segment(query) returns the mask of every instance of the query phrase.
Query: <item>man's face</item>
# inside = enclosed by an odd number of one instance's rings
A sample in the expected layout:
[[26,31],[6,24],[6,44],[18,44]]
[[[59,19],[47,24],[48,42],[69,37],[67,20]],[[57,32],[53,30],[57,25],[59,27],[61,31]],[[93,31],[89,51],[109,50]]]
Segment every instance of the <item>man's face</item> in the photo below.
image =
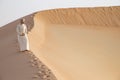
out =
[[21,22],[21,24],[24,24],[25,23],[25,19],[22,19]]

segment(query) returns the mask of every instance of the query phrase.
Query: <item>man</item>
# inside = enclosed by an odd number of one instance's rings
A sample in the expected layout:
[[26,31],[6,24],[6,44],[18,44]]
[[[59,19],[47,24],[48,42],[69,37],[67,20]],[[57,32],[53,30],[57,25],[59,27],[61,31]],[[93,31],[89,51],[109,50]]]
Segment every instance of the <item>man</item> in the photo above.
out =
[[18,37],[18,41],[20,49],[20,51],[24,52],[25,51],[29,51],[29,42],[27,34],[27,26],[25,24],[25,19],[21,19],[20,24],[18,24],[16,29]]

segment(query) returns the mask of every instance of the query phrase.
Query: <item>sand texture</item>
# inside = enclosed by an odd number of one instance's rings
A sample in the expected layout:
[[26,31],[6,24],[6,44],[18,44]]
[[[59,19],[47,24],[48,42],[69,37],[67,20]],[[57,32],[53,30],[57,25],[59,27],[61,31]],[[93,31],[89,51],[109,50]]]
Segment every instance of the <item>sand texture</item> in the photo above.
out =
[[[18,24],[18,21],[12,23],[5,26],[0,29],[0,64],[0,74],[1,78],[4,78],[1,80],[30,80],[35,79],[46,78],[45,74],[49,73],[50,77],[51,75],[50,80],[119,80],[120,78],[120,7],[118,6],[119,7],[93,8],[86,8],[64,9],[58,9],[45,11],[36,13],[34,16],[34,23],[30,22],[32,17],[26,18],[28,21],[25,23],[28,25],[28,29],[29,31],[28,35],[30,42],[30,48],[32,52],[33,53],[18,53],[19,49],[18,45],[15,31],[15,27],[14,25]],[[40,75],[38,74],[42,72],[38,70],[43,69],[44,73],[47,69],[47,73],[45,73]],[[38,66],[43,62],[46,66]],[[31,57],[31,54],[34,55],[34,58]],[[41,75],[43,76],[38,78],[38,76],[42,76]],[[37,62],[33,60],[38,60]],[[44,80],[48,80],[50,79],[46,79]],[[51,73],[48,72],[50,71]],[[45,79],[40,79],[43,80]]]
[[[5,26],[0,29],[0,80],[56,80],[56,77],[52,74],[51,70],[36,57],[33,52],[19,52],[19,47],[17,38],[16,25],[17,25],[19,21],[18,20],[14,22]],[[31,26],[33,25],[33,23],[31,15],[25,17],[27,21],[26,24],[30,24],[28,25]],[[29,29],[30,31],[30,28]]]
[[38,13],[38,14],[40,17],[41,18],[42,16],[45,21],[46,22],[52,24],[65,24],[69,25],[67,24],[74,25],[87,25],[92,26],[90,25],[99,26],[116,26],[116,27],[120,26],[120,22],[119,24],[120,18],[120,8],[119,6],[117,7],[105,7],[89,8],[78,8],[62,9],[58,9],[43,11]]
[[119,80],[120,78],[120,26],[120,7],[109,7],[107,8],[86,8],[66,9],[61,9],[46,11],[40,12],[35,15],[34,20],[34,24],[35,24],[30,33],[29,36],[32,51],[34,51],[35,55],[39,57],[53,72],[57,78],[59,80]]

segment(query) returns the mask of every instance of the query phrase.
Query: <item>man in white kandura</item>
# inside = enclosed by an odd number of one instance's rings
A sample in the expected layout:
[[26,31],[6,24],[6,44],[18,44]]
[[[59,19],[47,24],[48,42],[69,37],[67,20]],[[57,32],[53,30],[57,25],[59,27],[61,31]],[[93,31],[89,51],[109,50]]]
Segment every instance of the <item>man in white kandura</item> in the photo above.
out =
[[21,19],[20,24],[18,24],[16,29],[18,37],[19,47],[20,47],[20,51],[24,52],[25,51],[29,51],[29,42],[27,34],[27,27],[25,23],[25,19]]

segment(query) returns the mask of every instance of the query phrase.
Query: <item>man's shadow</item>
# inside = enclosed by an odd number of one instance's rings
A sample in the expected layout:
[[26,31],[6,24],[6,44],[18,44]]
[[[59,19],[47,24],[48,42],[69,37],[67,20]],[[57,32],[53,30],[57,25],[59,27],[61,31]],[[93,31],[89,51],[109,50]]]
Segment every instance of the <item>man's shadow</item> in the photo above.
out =
[[16,30],[16,28],[18,24],[20,24],[21,19],[25,18],[23,19],[25,19],[25,23],[27,26],[28,33],[30,31],[31,31],[34,26],[34,15],[35,13],[28,15],[20,18],[14,21],[3,26],[1,26],[0,30],[6,30],[6,28],[8,28],[12,30],[14,29],[15,32]]
[[[16,28],[19,23],[20,25],[20,20],[23,18],[25,19],[25,24],[27,25],[27,29],[29,33],[30,32],[34,26],[34,14],[31,14],[26,16],[21,18],[20,18],[17,20],[5,25],[4,27],[3,25],[0,29],[0,38],[1,36],[0,41],[1,41],[5,42],[1,45],[8,47],[6,44],[7,43],[11,45],[8,45],[12,47],[9,47],[9,49],[8,53],[6,53],[6,49],[5,51],[3,47],[0,47],[0,51],[3,51],[1,52],[0,53],[1,54],[6,54],[4,55],[5,57],[14,55],[16,53],[21,53],[17,51],[19,51],[18,47],[17,43],[18,45],[17,35]],[[10,40],[7,42],[3,41],[6,40],[8,38],[8,36]],[[15,49],[13,50],[10,49],[13,47],[15,47]],[[0,57],[1,59],[1,55]]]
[[20,19],[24,18],[25,19],[25,23],[27,26],[28,33],[30,31],[31,31],[34,26],[34,13],[29,15],[28,15],[19,19],[19,23],[18,24],[20,23]]

